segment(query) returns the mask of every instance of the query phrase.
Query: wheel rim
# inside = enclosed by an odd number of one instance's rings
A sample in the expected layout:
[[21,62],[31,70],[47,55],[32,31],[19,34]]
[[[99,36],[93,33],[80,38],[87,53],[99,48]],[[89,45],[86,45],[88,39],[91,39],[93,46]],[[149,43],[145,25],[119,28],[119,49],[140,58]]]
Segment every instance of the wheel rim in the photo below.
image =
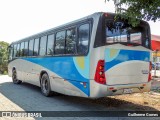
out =
[[14,82],[17,82],[17,77],[16,72],[13,72],[12,78]]
[[47,78],[43,78],[42,81],[42,89],[43,93],[46,93],[48,90],[48,82]]

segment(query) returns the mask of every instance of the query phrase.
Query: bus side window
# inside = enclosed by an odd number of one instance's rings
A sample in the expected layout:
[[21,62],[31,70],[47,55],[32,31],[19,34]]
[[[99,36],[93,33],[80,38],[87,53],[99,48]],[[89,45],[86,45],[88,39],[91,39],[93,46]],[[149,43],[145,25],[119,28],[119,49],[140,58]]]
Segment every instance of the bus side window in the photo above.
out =
[[28,56],[28,41],[25,42],[24,52],[24,56]]
[[46,53],[46,48],[47,36],[43,36],[42,38],[41,36],[40,43],[40,47],[39,54],[40,56],[44,56]]
[[33,48],[34,40],[33,39],[29,41],[29,56],[33,56]]
[[50,35],[48,35],[47,49],[47,55],[53,55],[53,51],[54,41],[54,34]]
[[83,55],[85,55],[88,51],[89,37],[90,39],[89,34],[89,24],[85,24],[81,25],[78,29],[78,44],[77,48],[79,48],[77,50],[78,54]]
[[17,46],[16,57],[19,57],[20,53],[20,44],[17,44]]
[[24,56],[24,42],[21,43],[20,52],[20,56]]
[[39,48],[39,38],[37,38],[36,40],[35,38],[34,49],[34,54],[33,52],[34,56],[38,56]]
[[75,28],[74,28],[67,30],[66,37],[66,54],[75,54],[76,52],[75,47],[76,49],[76,32]]
[[17,57],[16,56],[17,50],[17,44],[14,45],[13,58]]
[[64,54],[65,40],[65,31],[60,31],[62,32],[58,32],[56,35],[55,48],[55,54]]

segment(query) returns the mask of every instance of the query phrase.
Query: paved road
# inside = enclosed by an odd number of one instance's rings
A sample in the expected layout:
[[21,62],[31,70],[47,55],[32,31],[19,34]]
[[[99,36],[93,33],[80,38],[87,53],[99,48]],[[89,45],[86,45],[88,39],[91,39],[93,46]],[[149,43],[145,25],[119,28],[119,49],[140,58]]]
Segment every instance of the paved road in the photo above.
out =
[[[41,94],[40,89],[41,88],[25,83],[20,84],[22,85],[16,85],[12,83],[11,79],[7,76],[0,76],[0,111],[104,111],[109,111],[120,110],[118,111],[125,110],[131,110],[133,109],[127,107],[128,102],[119,100],[115,100],[114,98],[110,98],[108,97],[94,100],[85,98],[75,97],[62,95],[58,95],[50,97],[45,97]],[[115,120],[119,120],[124,119],[122,120],[128,119],[132,120],[136,118],[123,118],[111,117],[107,118],[101,117],[95,118],[97,117],[83,117],[85,118],[79,117],[66,117],[65,119],[72,120],[76,119],[91,120],[104,120],[108,119]],[[34,119],[52,119],[54,118],[26,118],[27,120]],[[54,117],[55,118],[53,119],[64,120],[64,118],[60,117]],[[133,103],[128,104],[132,104],[136,107],[140,107],[140,105],[137,105]],[[142,118],[146,120],[151,119],[153,120],[153,118]],[[5,120],[6,118],[0,117],[0,120]],[[149,109],[156,111],[156,109],[152,108]],[[13,118],[7,118],[9,119],[13,120]],[[158,118],[154,118],[158,120],[160,119]],[[139,120],[143,119],[139,118]],[[23,118],[18,118],[20,119],[22,119]]]

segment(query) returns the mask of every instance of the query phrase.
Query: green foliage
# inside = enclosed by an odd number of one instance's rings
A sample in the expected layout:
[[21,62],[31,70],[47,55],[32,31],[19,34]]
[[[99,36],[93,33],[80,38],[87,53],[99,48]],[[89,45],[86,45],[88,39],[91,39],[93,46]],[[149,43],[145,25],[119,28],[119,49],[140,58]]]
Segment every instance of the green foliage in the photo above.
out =
[[[122,16],[125,18],[127,18],[132,25],[135,26],[139,23],[139,20],[136,19],[141,19],[145,20],[150,21],[150,20],[156,22],[154,21],[160,20],[160,0],[121,0],[120,5],[118,6],[126,5],[127,7],[127,9],[126,10],[122,12]],[[111,1],[109,0],[108,0],[106,1]]]
[[9,45],[9,44],[3,41],[0,41],[0,74],[3,73],[1,74],[5,73],[6,75],[7,71],[8,57],[8,53],[7,49]]
[[8,74],[7,71],[4,71],[3,74],[6,75]]

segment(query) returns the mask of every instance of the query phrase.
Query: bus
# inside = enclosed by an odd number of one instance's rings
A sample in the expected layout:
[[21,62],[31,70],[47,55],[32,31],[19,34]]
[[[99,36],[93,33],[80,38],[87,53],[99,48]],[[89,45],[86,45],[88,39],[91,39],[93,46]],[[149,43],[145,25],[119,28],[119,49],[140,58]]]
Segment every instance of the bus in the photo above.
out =
[[76,96],[94,98],[99,98],[101,97],[135,93],[146,92],[150,91],[151,85],[151,74],[150,72],[152,68],[151,63],[151,47],[150,28],[148,23],[141,20],[139,24],[135,27],[129,24],[127,20],[120,17],[115,19],[116,13],[98,12],[71,22],[19,40],[10,44],[9,49],[9,59],[8,70],[9,76],[11,76],[14,84],[19,84],[23,82],[29,83],[40,87],[41,91],[44,96],[50,96],[54,92],[72,96]]

